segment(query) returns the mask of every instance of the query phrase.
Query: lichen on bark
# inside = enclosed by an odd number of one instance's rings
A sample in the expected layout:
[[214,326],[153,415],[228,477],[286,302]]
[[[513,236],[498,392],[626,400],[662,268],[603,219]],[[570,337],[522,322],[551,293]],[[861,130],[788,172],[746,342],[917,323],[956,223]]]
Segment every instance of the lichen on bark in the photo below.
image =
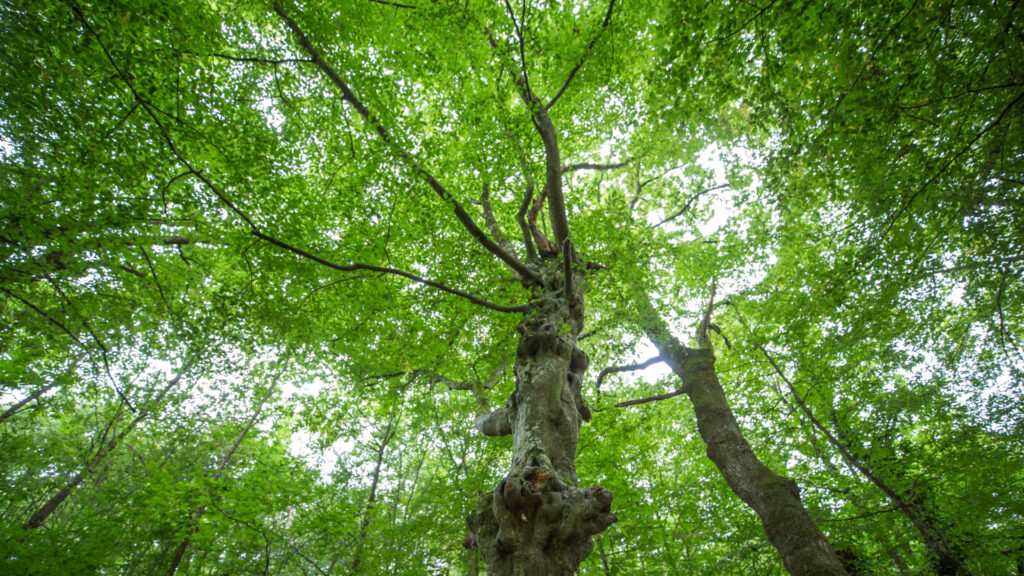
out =
[[553,258],[537,267],[545,285],[536,294],[518,327],[519,338],[515,363],[516,386],[505,405],[488,415],[477,418],[477,429],[488,435],[513,435],[513,453],[508,473],[490,493],[481,493],[476,507],[467,521],[488,568],[488,575],[572,575],[594,545],[591,536],[602,531],[617,520],[611,512],[612,495],[601,486],[579,487],[574,464],[580,426],[588,413],[581,399],[580,385],[590,360],[576,342],[583,326],[583,273],[570,269],[572,297],[565,293],[565,268]]

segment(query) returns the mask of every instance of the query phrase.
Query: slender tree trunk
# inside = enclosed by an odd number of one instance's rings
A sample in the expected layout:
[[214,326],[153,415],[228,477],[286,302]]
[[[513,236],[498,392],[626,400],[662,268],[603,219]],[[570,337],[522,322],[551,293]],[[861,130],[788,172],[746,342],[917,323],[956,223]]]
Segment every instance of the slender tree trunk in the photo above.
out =
[[[34,513],[22,527],[27,530],[36,529],[42,526],[53,512],[57,510],[83,481],[100,467],[105,460],[126,436],[131,433],[138,424],[153,412],[148,409],[141,409],[135,418],[120,431],[105,442],[101,441],[100,446],[83,468],[66,484]],[[153,406],[159,405],[169,391],[180,382],[183,373],[187,368],[187,364],[178,375],[171,379],[152,401]],[[113,427],[113,420],[108,429]]]
[[376,460],[372,476],[370,491],[362,516],[359,535],[350,569],[350,573],[354,575],[359,572],[363,549],[368,533],[368,529],[372,519],[373,510],[376,502],[378,486],[385,453],[388,445],[394,434],[394,417],[392,416],[387,425],[377,448]]
[[868,465],[855,455],[829,430],[818,420],[797,392],[795,385],[783,372],[772,356],[759,344],[756,348],[769,362],[778,376],[783,380],[797,406],[813,427],[821,433],[849,466],[859,472],[882,492],[911,522],[921,535],[927,548],[931,551],[939,567],[938,575],[948,575],[973,576],[966,563],[951,547],[932,515],[923,510],[907,499],[875,473]]
[[759,517],[769,540],[778,551],[787,570],[795,576],[847,575],[846,571],[829,542],[805,509],[799,497],[799,489],[794,481],[769,469],[755,455],[740,429],[719,381],[714,366],[714,354],[710,346],[698,348],[686,347],[671,335],[666,324],[647,299],[645,307],[642,327],[673,371],[682,380],[682,388],[693,404],[699,432],[706,445],[706,453],[720,471],[729,486]]
[[879,543],[889,556],[893,563],[902,575],[906,575],[911,573],[909,567],[899,551],[895,548],[890,546],[887,543],[881,542]]
[[0,415],[0,423],[5,421],[19,411],[26,405],[42,396],[50,390],[58,386],[59,382],[55,382],[43,387],[22,399],[11,406]]
[[583,324],[583,277],[578,271],[571,271],[571,294],[564,294],[565,271],[561,261],[551,259],[537,269],[546,287],[530,305],[531,309],[518,326],[519,338],[515,363],[516,386],[506,405],[476,419],[477,429],[487,435],[513,435],[513,455],[509,471],[493,492],[481,495],[476,508],[467,520],[487,565],[488,576],[571,575],[594,547],[591,536],[604,530],[617,519],[610,513],[611,493],[600,487],[579,488],[574,464],[579,430],[585,410],[580,398],[580,385],[589,360],[576,343]]
[[611,571],[606,552],[605,552],[603,544],[599,541],[597,545],[602,566],[603,571],[605,576],[611,576]]
[[[253,414],[236,437],[233,443],[222,456],[217,465],[213,477],[215,481],[220,479],[231,460],[258,419],[266,402],[273,393],[277,386],[272,386],[259,402]],[[207,505],[199,505],[193,511],[189,518],[186,530],[186,535],[176,548],[172,556],[167,572],[168,576],[174,576],[191,542],[191,538],[198,530],[198,522],[204,516],[207,509]]]

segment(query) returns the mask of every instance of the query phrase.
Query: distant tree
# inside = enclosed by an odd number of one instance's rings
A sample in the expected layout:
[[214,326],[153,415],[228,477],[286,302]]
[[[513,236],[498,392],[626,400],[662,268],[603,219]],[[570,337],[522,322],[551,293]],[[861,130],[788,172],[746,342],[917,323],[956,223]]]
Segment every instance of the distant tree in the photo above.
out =
[[[793,575],[933,570],[941,574],[995,573],[1020,565],[1021,350],[1024,147],[1024,47],[1017,4],[905,1],[834,6],[811,3],[549,3],[401,1],[31,2],[0,6],[6,66],[0,91],[3,179],[0,285],[5,323],[0,364],[4,386],[6,562],[15,567],[61,550],[86,550],[95,570],[170,573],[249,570],[264,573],[477,572],[481,558],[490,574],[741,572],[778,562]],[[285,452],[299,428],[327,446],[355,445],[331,479]],[[141,503],[122,540],[87,544],[107,524],[88,508],[110,510],[118,490]],[[722,498],[700,451],[761,524]],[[173,393],[171,368],[198,365],[189,389]],[[655,383],[621,376],[660,363],[672,372]],[[279,380],[264,367],[293,358]],[[671,397],[689,397],[693,424]],[[616,526],[622,494],[631,521]],[[618,564],[626,550],[640,565]]]

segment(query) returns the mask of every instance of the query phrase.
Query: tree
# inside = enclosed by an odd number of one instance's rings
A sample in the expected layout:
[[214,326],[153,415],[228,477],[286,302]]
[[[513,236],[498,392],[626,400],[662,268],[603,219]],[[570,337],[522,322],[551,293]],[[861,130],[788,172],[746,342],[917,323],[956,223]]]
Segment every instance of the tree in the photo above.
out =
[[[71,526],[102,528],[89,511],[110,505],[106,490],[146,494],[131,553],[78,539],[95,565],[183,574],[189,567],[358,573],[411,570],[389,543],[416,527],[418,555],[486,564],[488,574],[614,573],[624,542],[663,565],[705,570],[724,559],[779,563],[792,574],[837,574],[930,567],[940,573],[985,573],[1021,563],[1019,475],[1012,463],[1020,433],[1020,370],[1021,120],[1024,104],[1017,6],[941,2],[837,7],[811,5],[429,2],[290,3],[36,2],[2,8],[6,60],[22,63],[4,72],[3,312],[9,324],[2,369],[13,395],[2,424],[14,430],[5,478],[20,491],[9,499],[8,562],[40,557],[70,542]],[[719,542],[695,545],[704,508],[667,487],[715,483],[694,454],[701,449],[758,521],[734,506]],[[347,442],[369,446],[328,480],[287,452],[286,439],[297,425],[319,438],[321,449]],[[197,364],[197,387],[166,402],[157,374],[156,361]],[[286,354],[297,359],[288,394],[238,381]],[[644,341],[673,372],[656,383],[625,379]],[[637,521],[618,527],[620,495],[662,535],[629,536]],[[653,455],[646,470],[634,469],[615,443],[642,441]],[[92,481],[51,508],[39,499],[54,487],[83,484],[82,461]],[[675,395],[691,399],[696,425],[663,424],[680,418]],[[633,415],[651,414],[651,439],[629,435]],[[967,444],[991,480],[945,463],[967,461]],[[198,463],[160,445],[173,437],[205,457]],[[75,441],[56,423],[84,410]],[[870,527],[851,523],[892,509],[900,514]],[[31,420],[47,424],[56,439],[33,438]],[[67,446],[46,461],[32,454],[49,444]],[[306,485],[285,485],[270,478],[283,469]],[[270,502],[242,495],[239,485],[265,490]],[[610,473],[624,463],[635,482]],[[224,413],[225,426],[199,408]]]

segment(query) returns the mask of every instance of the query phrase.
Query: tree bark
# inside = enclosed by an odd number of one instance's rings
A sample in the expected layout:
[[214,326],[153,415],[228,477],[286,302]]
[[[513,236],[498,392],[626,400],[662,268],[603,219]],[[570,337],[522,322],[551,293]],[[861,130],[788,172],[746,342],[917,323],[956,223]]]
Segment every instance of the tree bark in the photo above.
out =
[[583,278],[579,270],[571,270],[573,295],[564,294],[565,268],[559,259],[551,259],[538,268],[546,289],[529,304],[531,309],[520,323],[515,369],[516,387],[504,406],[477,419],[477,429],[487,435],[513,435],[513,458],[508,473],[491,493],[481,494],[476,509],[466,519],[487,566],[488,576],[572,575],[593,547],[592,535],[601,532],[617,520],[610,511],[611,493],[598,486],[579,488],[574,464],[579,431],[586,409],[580,398],[581,380],[589,362],[585,353],[576,344],[583,325]]
[[693,404],[699,432],[707,447],[705,452],[720,471],[732,491],[758,515],[768,538],[779,553],[786,569],[795,576],[847,575],[846,571],[829,542],[805,509],[799,497],[799,489],[794,481],[771,470],[757,458],[743,434],[728,403],[714,367],[714,353],[710,347],[692,348],[682,345],[669,331],[665,322],[657,313],[649,300],[645,300],[642,328],[673,371],[682,380],[682,388]]
[[799,395],[793,382],[783,373],[781,368],[763,346],[755,346],[771,365],[773,369],[786,385],[797,406],[813,427],[817,429],[850,467],[860,473],[883,493],[911,522],[920,534],[927,548],[933,554],[937,573],[941,576],[973,576],[965,561],[950,544],[934,515],[898,492],[895,488],[875,473],[865,461],[851,452],[845,444],[816,418],[809,407]]

